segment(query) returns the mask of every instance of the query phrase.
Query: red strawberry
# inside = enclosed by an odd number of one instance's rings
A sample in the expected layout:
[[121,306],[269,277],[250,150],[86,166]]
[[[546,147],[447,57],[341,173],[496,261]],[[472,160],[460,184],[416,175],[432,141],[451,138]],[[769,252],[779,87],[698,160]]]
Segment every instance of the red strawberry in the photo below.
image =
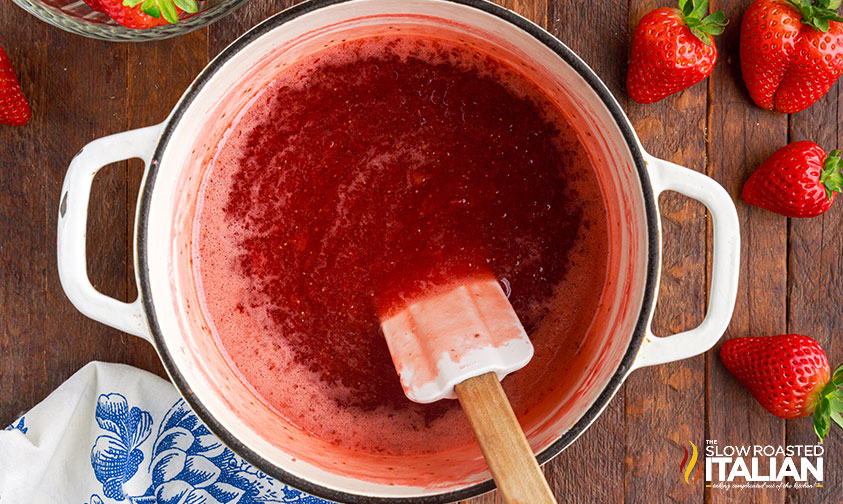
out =
[[154,17],[142,11],[139,6],[132,7],[124,6],[122,0],[99,0],[102,8],[114,21],[126,27],[134,29],[143,29],[157,26],[167,24],[167,20],[159,16]]
[[177,23],[179,14],[183,11],[193,13],[198,11],[196,0],[97,0],[105,11],[113,20],[126,27],[134,29],[145,29],[169,23]]
[[747,203],[790,217],[814,217],[823,213],[829,209],[836,195],[843,187],[843,176],[840,172],[841,166],[840,151],[834,150],[827,156],[822,148],[810,141],[798,141],[790,144],[778,150],[765,161],[749,178],[744,185],[741,196]]
[[0,47],[0,124],[16,126],[21,126],[27,123],[31,116],[31,109],[25,97],[22,92],[19,82],[9,59],[2,47]]
[[726,24],[722,11],[704,17],[708,10],[708,0],[679,0],[679,8],[659,8],[645,15],[638,24],[633,35],[630,65],[627,80],[627,90],[632,99],[640,103],[652,103],[660,100],[671,94],[681,91],[701,81],[711,73],[717,58],[717,51],[711,36],[721,34]]
[[760,107],[785,113],[793,113],[806,109],[827,93],[843,71],[843,22],[834,10],[840,5],[840,0],[807,0],[756,0],[745,12],[742,22],[740,44],[740,54],[742,73],[751,98]]
[[99,1],[100,0],[84,0],[85,3],[93,10],[100,12],[105,12],[105,11]]
[[831,380],[828,360],[821,346],[811,338],[796,334],[788,334],[768,337],[747,337],[728,340],[721,346],[720,357],[725,366],[763,407],[778,417],[791,419],[814,414],[814,428],[821,442],[830,430],[830,420],[843,427],[843,365],[837,368]]

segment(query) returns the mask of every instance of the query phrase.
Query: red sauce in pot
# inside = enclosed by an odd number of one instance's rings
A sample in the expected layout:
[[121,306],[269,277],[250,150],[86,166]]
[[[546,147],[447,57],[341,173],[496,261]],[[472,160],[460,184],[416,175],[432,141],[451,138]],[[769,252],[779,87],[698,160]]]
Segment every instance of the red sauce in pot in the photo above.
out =
[[[560,366],[576,352],[599,301],[605,279],[607,241],[605,207],[586,149],[563,115],[527,77],[493,57],[448,42],[398,35],[345,42],[310,56],[288,68],[244,110],[220,142],[204,177],[195,227],[195,257],[204,311],[214,332],[241,376],[267,404],[291,421],[323,439],[356,449],[392,453],[430,451],[471,441],[470,432],[455,401],[418,406],[405,398],[379,328],[379,317],[436,287],[475,273],[494,274],[504,285],[527,331],[533,335],[541,324],[554,326],[534,338],[536,356],[529,366],[504,382],[517,412],[524,412],[565,381]],[[565,295],[571,302],[564,317],[549,311],[552,298]]]

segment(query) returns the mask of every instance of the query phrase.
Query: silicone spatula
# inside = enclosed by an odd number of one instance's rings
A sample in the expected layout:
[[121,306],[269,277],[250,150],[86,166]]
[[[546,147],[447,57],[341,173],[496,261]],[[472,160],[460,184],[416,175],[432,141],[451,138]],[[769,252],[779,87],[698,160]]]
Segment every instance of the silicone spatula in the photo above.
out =
[[381,327],[406,396],[415,402],[428,403],[447,398],[458,398],[467,417],[503,499],[508,504],[539,504],[556,502],[500,383],[504,376],[525,366],[533,356],[533,347],[520,321],[497,280],[492,277],[482,277],[455,284],[434,295],[417,300],[381,319]]

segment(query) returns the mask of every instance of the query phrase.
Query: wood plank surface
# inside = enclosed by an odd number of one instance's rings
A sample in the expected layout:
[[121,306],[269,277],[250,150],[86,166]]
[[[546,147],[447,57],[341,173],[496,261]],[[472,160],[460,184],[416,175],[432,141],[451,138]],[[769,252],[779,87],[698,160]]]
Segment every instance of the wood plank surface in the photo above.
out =
[[[698,357],[640,370],[630,376],[626,384],[626,419],[625,495],[627,502],[650,502],[654,495],[676,502],[702,502],[704,482],[688,484],[682,478],[679,463],[692,442],[702,449],[705,437],[705,357]],[[663,236],[662,272],[658,303],[652,327],[657,336],[665,337],[696,327],[704,318],[706,298],[706,213],[703,204],[674,193],[665,193],[659,198]],[[640,105],[627,98],[624,104],[639,138],[650,154],[701,172],[706,172],[707,152],[707,82],[703,82],[654,104]],[[648,12],[663,5],[659,0],[630,1],[628,39],[641,18]]]
[[[732,322],[723,340],[735,337],[777,334],[786,329],[787,221],[785,217],[745,204],[739,197],[744,181],[756,167],[779,147],[787,143],[787,116],[763,110],[752,105],[741,79],[739,61],[739,21],[746,3],[719,1],[712,2],[712,8],[725,11],[733,25],[717,40],[721,55],[710,82],[709,111],[709,131],[710,141],[708,174],[723,185],[736,202],[741,227],[742,257],[738,297]],[[707,356],[707,438],[723,445],[750,445],[755,444],[779,446],[784,443],[784,422],[768,414],[736,381],[716,357],[719,346]],[[711,488],[709,497],[711,502],[738,503],[771,503],[784,501],[784,491],[777,489],[720,490]]]
[[[819,342],[826,351],[833,369],[843,361],[843,320],[840,316],[843,296],[843,234],[843,208],[833,207],[817,219],[792,219],[789,226],[788,285],[788,310],[787,331],[808,335]],[[838,82],[823,99],[807,110],[791,116],[789,132],[790,141],[811,140],[824,148],[828,152],[843,145],[843,129],[840,122],[843,88]],[[787,495],[789,503],[818,503],[831,504],[843,501],[838,470],[829,467],[832,475],[836,475],[837,486],[828,485],[816,490],[816,495],[810,495],[792,488]],[[816,438],[810,421],[788,422],[786,426],[787,444],[815,444]],[[828,453],[843,453],[843,436],[838,432],[827,437],[823,447]],[[840,461],[832,456],[831,461]]]
[[[10,2],[0,2],[0,42],[14,63],[33,108],[33,121],[23,129],[0,126],[0,426],[7,425],[92,359],[128,363],[164,376],[163,369],[151,345],[83,317],[66,299],[59,283],[55,257],[55,232],[59,192],[69,160],[86,143],[101,136],[161,122],[193,78],[223,48],[255,24],[295,2],[253,0],[231,16],[207,28],[179,38],[145,44],[120,44],[89,40],[45,25]],[[725,10],[732,23],[717,41],[720,57],[711,79],[654,105],[637,105],[626,96],[625,83],[631,33],[639,19],[652,8],[673,4],[673,0],[499,0],[501,4],[536,22],[576,51],[597,73],[627,112],[645,148],[654,155],[708,174],[722,184],[735,200],[742,225],[742,257],[738,304],[725,338],[799,332],[821,341],[834,365],[843,360],[841,305],[843,301],[843,203],[837,203],[826,215],[810,220],[788,219],[744,204],[738,195],[745,179],[766,157],[789,141],[811,139],[827,150],[843,146],[843,86],[838,85],[814,107],[791,116],[762,111],[750,102],[740,76],[738,49],[739,20],[750,0],[712,0],[712,10]],[[825,444],[825,486],[817,489],[765,490],[718,490],[684,483],[678,468],[685,448],[693,441],[702,451],[706,438],[725,444],[814,444],[810,419],[785,422],[768,415],[724,369],[717,356],[717,348],[703,356],[634,372],[595,423],[573,445],[543,468],[560,502],[573,503],[843,503],[843,433],[833,431]],[[660,198],[664,239],[662,279],[653,330],[663,337],[698,325],[704,315],[710,271],[710,223],[701,204],[671,193]],[[143,168],[137,160],[106,166],[96,179],[89,216],[89,275],[101,291],[128,301],[136,295],[131,240],[136,199]],[[472,504],[500,503],[495,492],[465,502]]]
[[53,341],[45,336],[45,273],[53,254],[45,250],[47,226],[44,180],[47,163],[43,156],[49,144],[45,141],[49,121],[44,119],[47,75],[48,70],[40,63],[47,59],[47,45],[43,43],[48,31],[45,26],[32,23],[27,14],[4,3],[0,7],[3,30],[0,34],[0,43],[11,58],[18,63],[17,70],[23,81],[22,89],[30,98],[35,118],[27,128],[0,128],[0,309],[0,425],[5,425],[43,398],[51,388],[64,379],[60,376],[53,376],[47,357],[51,352]]

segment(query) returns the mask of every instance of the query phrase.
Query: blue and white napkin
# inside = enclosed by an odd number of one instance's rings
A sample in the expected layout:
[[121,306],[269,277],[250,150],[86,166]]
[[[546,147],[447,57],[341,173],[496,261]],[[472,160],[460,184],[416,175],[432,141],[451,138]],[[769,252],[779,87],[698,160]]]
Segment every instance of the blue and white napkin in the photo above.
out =
[[267,476],[238,457],[207,429],[179,395],[171,383],[147,372],[126,365],[92,362],[81,369],[39,404],[0,433],[0,504],[257,504],[272,503],[321,504],[329,502],[293,489]]

